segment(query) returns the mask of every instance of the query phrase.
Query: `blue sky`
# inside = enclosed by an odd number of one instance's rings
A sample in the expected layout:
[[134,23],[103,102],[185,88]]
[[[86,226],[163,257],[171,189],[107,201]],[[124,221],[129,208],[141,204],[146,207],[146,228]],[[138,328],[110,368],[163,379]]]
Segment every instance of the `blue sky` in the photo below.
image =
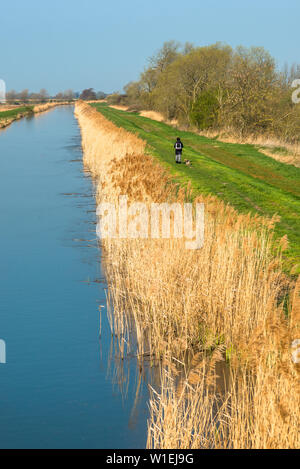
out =
[[136,79],[147,63],[147,58],[155,53],[165,41],[173,39],[183,43],[188,41],[200,46],[222,41],[234,47],[238,45],[251,46],[264,46],[276,60],[280,68],[286,63],[300,62],[299,51],[299,40],[300,0],[154,0],[147,2],[140,0],[42,0],[9,0],[0,4],[0,77],[6,81],[7,88],[19,90],[27,88],[35,92],[44,87],[51,93],[71,88],[75,91],[90,87],[107,92],[121,90],[126,83]]

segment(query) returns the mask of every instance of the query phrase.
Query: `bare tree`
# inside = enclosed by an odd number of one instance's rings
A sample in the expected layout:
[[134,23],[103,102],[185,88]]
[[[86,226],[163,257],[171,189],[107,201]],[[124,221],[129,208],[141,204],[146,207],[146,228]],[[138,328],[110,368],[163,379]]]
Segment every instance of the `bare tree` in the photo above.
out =
[[93,88],[88,88],[90,89],[84,89],[79,97],[79,99],[86,100],[95,100],[97,99],[96,94]]
[[19,96],[20,101],[24,102],[25,104],[28,101],[29,97],[29,90],[27,89],[25,89],[21,91],[18,96]]

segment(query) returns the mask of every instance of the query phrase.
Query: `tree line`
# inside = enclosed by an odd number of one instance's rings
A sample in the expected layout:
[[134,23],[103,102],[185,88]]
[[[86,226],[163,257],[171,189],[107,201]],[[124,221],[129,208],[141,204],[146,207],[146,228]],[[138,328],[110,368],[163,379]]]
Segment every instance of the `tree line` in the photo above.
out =
[[103,99],[107,96],[103,91],[96,92],[91,88],[85,89],[81,92],[75,92],[70,89],[56,93],[55,95],[50,95],[46,89],[42,88],[39,92],[30,92],[27,88],[17,93],[15,90],[11,90],[6,93],[6,101],[12,103],[43,102],[47,102],[52,100],[59,101],[73,101],[74,99],[93,100],[98,100]]
[[11,90],[6,93],[6,101],[11,102],[20,102],[24,103],[31,102],[47,102],[53,99],[55,100],[70,101],[75,98],[75,93],[71,89],[63,92],[60,92],[54,95],[50,95],[46,89],[42,88],[39,92],[31,92],[27,89],[21,90],[23,91],[18,92],[14,90]]
[[278,70],[274,58],[262,47],[254,47],[246,48],[241,46],[234,49],[227,45],[219,43],[203,47],[196,47],[189,43],[182,46],[174,41],[169,41],[153,56],[148,61],[148,65],[141,74],[138,80],[128,83],[124,88],[125,94],[115,93],[108,98],[110,102],[125,104],[134,109],[145,109],[158,111],[168,120],[176,119],[181,125],[200,129],[226,130],[239,136],[269,134],[290,142],[299,141],[300,129],[300,105],[292,102],[292,84],[295,79],[300,77],[300,65],[287,66],[282,70]]

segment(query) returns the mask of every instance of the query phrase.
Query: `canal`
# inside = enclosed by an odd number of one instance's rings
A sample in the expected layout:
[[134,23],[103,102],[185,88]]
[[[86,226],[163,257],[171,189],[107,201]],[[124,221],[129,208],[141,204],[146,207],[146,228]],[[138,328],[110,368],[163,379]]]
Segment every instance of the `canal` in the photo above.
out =
[[[96,224],[94,189],[91,177],[83,168],[79,129],[71,106],[64,106],[34,117],[17,121],[0,133],[0,211],[1,215],[0,244],[1,257],[0,272],[0,338],[6,343],[6,364],[0,364],[0,448],[142,448],[146,446],[148,386],[142,378],[137,399],[136,394],[137,381],[135,360],[119,362],[112,348],[112,340],[106,313],[105,280],[101,271],[101,251],[98,246],[95,232]],[[100,316],[102,320],[100,335]]]

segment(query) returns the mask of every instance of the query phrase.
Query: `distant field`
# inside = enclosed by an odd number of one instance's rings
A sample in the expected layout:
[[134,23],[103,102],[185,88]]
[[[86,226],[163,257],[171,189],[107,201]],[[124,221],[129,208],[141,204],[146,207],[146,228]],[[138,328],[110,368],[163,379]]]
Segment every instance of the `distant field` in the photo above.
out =
[[[289,247],[286,253],[288,270],[300,262],[300,168],[285,164],[275,160],[258,151],[255,145],[226,143],[189,132],[178,131],[174,128],[164,123],[155,121],[137,114],[110,108],[105,103],[99,104],[91,104],[106,117],[117,125],[137,134],[148,143],[147,151],[161,162],[171,173],[176,181],[185,184],[190,180],[195,193],[212,194],[217,196],[234,207],[241,212],[256,212],[261,215],[270,217],[276,213],[281,218],[276,227],[276,236],[281,237],[287,234],[289,241]],[[173,142],[177,136],[181,136],[184,146],[183,157],[192,161],[192,168],[185,165],[175,165],[174,158]],[[296,272],[300,271],[299,265]]]

